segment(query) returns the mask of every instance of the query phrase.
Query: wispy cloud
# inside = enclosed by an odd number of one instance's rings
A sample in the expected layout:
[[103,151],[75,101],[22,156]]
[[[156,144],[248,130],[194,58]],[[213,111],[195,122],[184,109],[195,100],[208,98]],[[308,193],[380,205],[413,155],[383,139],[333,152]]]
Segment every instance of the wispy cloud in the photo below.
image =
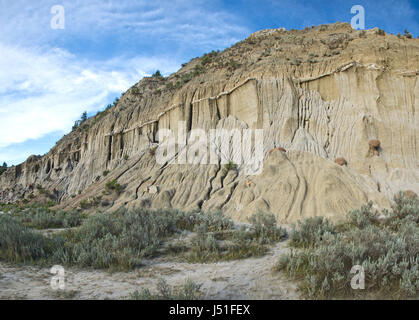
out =
[[249,31],[235,15],[221,9],[217,10],[206,8],[206,1],[200,0],[189,1],[185,0],[158,0],[154,1],[142,0],[88,0],[64,0],[59,2],[65,8],[66,26],[65,31],[59,32],[50,29],[51,7],[58,2],[53,0],[42,0],[32,3],[27,0],[17,0],[7,4],[7,9],[0,13],[0,18],[4,32],[0,32],[0,37],[17,42],[32,42],[35,37],[40,42],[47,42],[53,40],[64,42],[71,40],[83,38],[96,42],[109,37],[118,36],[118,41],[123,42],[144,42],[153,41],[156,48],[166,41],[176,41],[197,47],[203,45],[224,46],[242,38]]
[[[54,30],[50,28],[51,8],[58,1],[46,0],[31,1],[27,0],[0,0],[0,20],[2,27],[0,31],[0,77],[0,156],[14,162],[23,161],[29,150],[33,150],[33,143],[48,135],[58,135],[68,132],[77,117],[85,110],[96,111],[142,78],[158,69],[167,74],[175,71],[188,55],[211,48],[224,47],[233,43],[249,32],[239,24],[235,16],[221,10],[207,9],[204,1],[175,0],[171,1],[119,0],[64,0],[59,2],[65,9],[65,30]],[[22,152],[26,141],[28,145],[27,151]]]
[[0,74],[0,148],[29,139],[36,139],[48,133],[56,131],[67,132],[76,118],[83,110],[92,111],[105,104],[110,94],[118,94],[126,90],[142,77],[148,74],[159,65],[163,71],[169,71],[175,69],[177,64],[164,59],[141,57],[130,59],[118,58],[103,62],[99,65],[87,60],[80,60],[75,56],[61,49],[53,50],[49,52],[35,51],[7,46],[0,44],[0,69],[9,71]]
[[[24,160],[28,151],[20,153],[27,143],[27,150],[32,150],[39,139],[68,132],[74,121],[83,110],[95,111],[109,102],[112,97],[120,94],[143,77],[158,69],[165,73],[174,72],[184,61],[213,49],[222,49],[244,38],[257,29],[273,27],[302,28],[306,26],[339,21],[351,21],[350,7],[355,4],[362,4],[366,10],[366,24],[368,28],[377,26],[391,32],[403,32],[405,27],[415,36],[419,34],[418,6],[414,0],[362,0],[355,2],[351,0],[337,0],[333,2],[321,0],[242,0],[227,1],[219,0],[59,0],[0,0],[0,126],[0,163],[6,151],[14,163]],[[58,4],[65,8],[65,30],[51,30],[51,7]]]
[[269,15],[274,15],[279,22],[289,27],[298,28],[303,28],[307,26],[328,23],[332,23],[337,21],[344,22],[350,22],[353,15],[349,12],[354,5],[362,5],[365,9],[365,14],[366,28],[380,27],[386,31],[392,33],[403,32],[404,28],[408,28],[413,34],[418,34],[419,30],[418,13],[418,9],[414,5],[415,1],[409,0],[383,0],[379,1],[373,0],[360,0],[356,1],[350,0],[338,0],[326,2],[323,0],[314,0],[310,1],[302,0],[283,0],[279,1],[273,0],[269,0],[271,8]]

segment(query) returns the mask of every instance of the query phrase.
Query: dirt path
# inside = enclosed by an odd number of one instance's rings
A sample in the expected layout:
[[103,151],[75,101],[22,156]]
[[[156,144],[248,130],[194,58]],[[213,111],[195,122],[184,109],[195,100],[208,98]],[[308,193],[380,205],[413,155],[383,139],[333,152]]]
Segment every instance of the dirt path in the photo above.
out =
[[110,274],[104,271],[90,270],[72,268],[66,269],[66,290],[57,292],[50,287],[51,276],[49,268],[26,267],[18,267],[0,263],[0,299],[123,299],[136,290],[144,288],[149,288],[154,291],[159,278],[163,278],[171,285],[182,285],[188,278],[201,285],[201,289],[205,294],[204,299],[299,299],[296,290],[296,284],[288,280],[285,276],[273,272],[273,267],[281,254],[287,251],[286,242],[282,242],[274,246],[266,256],[259,258],[251,258],[243,260],[206,264],[193,264],[174,262],[169,262],[157,259],[148,261],[144,267],[128,272]]

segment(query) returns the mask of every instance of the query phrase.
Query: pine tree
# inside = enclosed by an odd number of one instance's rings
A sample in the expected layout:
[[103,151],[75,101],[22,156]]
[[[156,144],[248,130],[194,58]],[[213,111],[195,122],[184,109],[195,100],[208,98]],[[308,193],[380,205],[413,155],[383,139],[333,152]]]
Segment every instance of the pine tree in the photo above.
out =
[[162,76],[160,71],[158,70],[151,76],[161,78]]
[[85,122],[87,119],[87,113],[85,110],[82,114],[80,121],[81,119],[81,123]]
[[4,173],[7,169],[7,165],[5,161],[1,167],[0,165],[0,175]]

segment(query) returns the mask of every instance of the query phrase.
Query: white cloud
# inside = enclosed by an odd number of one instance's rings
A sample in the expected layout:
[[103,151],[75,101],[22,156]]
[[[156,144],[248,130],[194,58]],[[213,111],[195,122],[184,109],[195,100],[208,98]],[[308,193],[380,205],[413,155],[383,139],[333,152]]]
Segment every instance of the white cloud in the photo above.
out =
[[69,35],[97,41],[103,36],[117,35],[119,41],[131,41],[135,39],[162,40],[171,40],[195,46],[211,46],[216,47],[228,45],[240,39],[250,32],[234,14],[221,10],[206,7],[208,1],[200,0],[157,0],[153,1],[145,0],[63,0],[59,3],[65,8],[65,31],[51,30],[50,25],[51,15],[50,8],[57,4],[57,0],[40,0],[33,2],[26,0],[16,0],[12,2],[8,1],[3,7],[8,9],[0,11],[0,17],[3,32],[0,32],[0,38],[26,43],[31,42],[35,39],[39,42],[47,42],[53,40],[59,40]]
[[142,0],[62,0],[58,2],[65,7],[65,30],[52,30],[50,24],[52,6],[57,5],[57,0],[40,0],[36,1],[22,0],[0,0],[0,71],[0,156],[6,151],[14,154],[13,145],[40,138],[55,132],[66,133],[84,110],[94,111],[108,103],[109,96],[117,96],[142,78],[158,69],[165,73],[175,72],[186,54],[189,58],[193,48],[202,53],[209,49],[219,48],[233,43],[249,33],[237,20],[234,15],[218,10],[210,9],[204,0],[189,1],[185,0],[156,1]]
[[0,73],[0,148],[30,139],[37,139],[48,133],[59,131],[65,133],[70,129],[74,121],[84,110],[93,111],[106,104],[109,94],[118,94],[126,90],[141,78],[160,66],[163,72],[174,71],[177,67],[177,63],[164,59],[139,57],[128,59],[122,57],[103,62],[99,65],[86,61],[80,61],[74,56],[62,50],[53,50],[47,53],[7,46],[0,43],[0,69],[8,71]]

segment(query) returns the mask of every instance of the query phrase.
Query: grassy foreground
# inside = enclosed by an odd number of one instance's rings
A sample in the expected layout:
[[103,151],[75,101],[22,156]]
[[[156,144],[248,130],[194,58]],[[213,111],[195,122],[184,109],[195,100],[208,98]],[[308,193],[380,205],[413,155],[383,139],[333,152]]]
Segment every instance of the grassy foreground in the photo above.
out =
[[[334,224],[323,218],[312,218],[304,221],[294,228],[290,235],[290,244],[293,249],[290,254],[281,256],[277,266],[277,270],[285,270],[288,275],[300,281],[301,292],[308,298],[315,299],[342,298],[356,298],[367,299],[372,298],[395,299],[419,298],[419,198],[415,195],[409,197],[403,193],[399,193],[394,199],[395,203],[390,210],[377,211],[372,208],[372,203],[365,205],[360,209],[349,213],[347,221],[341,224]],[[365,290],[354,290],[351,285],[351,279],[356,275],[350,271],[356,265],[363,266],[365,278]]]
[[169,285],[164,279],[160,279],[157,285],[157,291],[152,293],[149,289],[136,290],[127,297],[131,300],[199,300],[203,298],[203,294],[201,291],[201,286],[190,280],[186,280],[181,288],[174,288]]
[[[28,207],[1,205],[0,208],[5,214],[0,215],[0,259],[10,263],[45,265],[58,264],[68,266],[89,267],[113,271],[130,269],[141,266],[143,259],[159,256],[168,256],[183,261],[204,263],[225,260],[239,259],[266,254],[269,245],[286,237],[286,231],[277,227],[274,215],[258,213],[251,217],[249,226],[237,229],[231,220],[222,213],[186,212],[171,210],[157,210],[139,209],[131,211],[121,210],[112,214],[100,213],[86,217],[78,212],[55,212],[46,207],[32,205]],[[65,230],[46,235],[37,229],[53,228],[66,228]]]

